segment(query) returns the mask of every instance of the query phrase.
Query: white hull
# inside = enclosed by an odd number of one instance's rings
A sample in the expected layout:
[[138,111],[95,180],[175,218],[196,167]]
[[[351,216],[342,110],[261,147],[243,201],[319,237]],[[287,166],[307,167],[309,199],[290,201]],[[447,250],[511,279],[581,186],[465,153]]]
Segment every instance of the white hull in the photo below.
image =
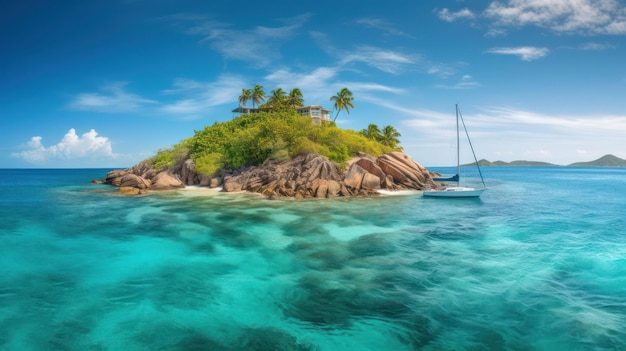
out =
[[435,197],[458,198],[466,198],[479,197],[483,193],[485,189],[478,189],[463,187],[449,187],[444,189],[438,190],[430,190],[424,191],[423,196],[428,197]]
[[[458,103],[455,107],[456,109],[456,124],[457,158],[457,172],[455,176],[451,178],[434,178],[435,181],[455,181],[457,186],[443,188],[438,190],[430,190],[424,191],[423,196],[428,197],[455,198],[475,198],[480,196],[485,190],[485,185],[480,168],[479,163],[474,152],[465,124],[459,110]],[[461,120],[468,141],[483,185],[483,189],[478,189],[459,186],[461,169],[460,160],[460,151],[459,120]]]

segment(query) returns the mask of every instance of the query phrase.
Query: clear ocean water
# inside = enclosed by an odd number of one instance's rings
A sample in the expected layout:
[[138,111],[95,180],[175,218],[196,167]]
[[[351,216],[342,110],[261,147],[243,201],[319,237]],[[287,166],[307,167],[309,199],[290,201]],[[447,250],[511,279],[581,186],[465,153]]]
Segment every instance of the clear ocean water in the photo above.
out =
[[133,197],[116,196],[113,187],[88,183],[104,176],[107,170],[0,170],[0,350],[474,350],[626,350],[626,168],[492,167],[483,170],[489,188],[480,199],[459,200],[423,198],[417,194],[368,198],[295,201],[271,201],[251,194],[227,194],[205,189],[190,189]]

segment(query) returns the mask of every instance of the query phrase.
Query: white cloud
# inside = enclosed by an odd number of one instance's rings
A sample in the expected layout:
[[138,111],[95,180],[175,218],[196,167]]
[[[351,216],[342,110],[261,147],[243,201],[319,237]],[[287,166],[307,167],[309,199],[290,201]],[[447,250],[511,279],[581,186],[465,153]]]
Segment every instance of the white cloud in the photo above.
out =
[[550,51],[546,48],[540,48],[528,46],[522,47],[507,47],[493,48],[484,52],[488,53],[508,55],[515,55],[519,56],[522,60],[526,61],[530,61],[538,59],[547,55]]
[[564,33],[578,33],[590,35],[605,34],[611,34],[615,35],[626,34],[626,7],[617,0],[510,0],[505,3],[493,1],[484,12],[485,16],[493,20],[497,26],[523,26],[532,25]]
[[78,136],[74,128],[71,128],[64,136],[60,142],[54,145],[47,147],[43,144],[41,136],[34,136],[26,145],[23,151],[12,153],[11,156],[22,159],[30,163],[39,164],[45,164],[58,161],[84,160],[88,159],[109,160],[117,159],[120,155],[113,153],[111,142],[107,137],[99,136],[97,132],[93,129],[88,132]]
[[426,71],[428,74],[437,76],[441,78],[446,79],[452,76],[457,73],[458,69],[455,65],[448,64],[442,63],[428,63],[427,66]]
[[229,25],[214,21],[208,21],[193,27],[187,31],[188,34],[204,36],[203,41],[209,43],[212,48],[226,58],[236,60],[247,61],[261,67],[269,65],[276,59],[280,57],[279,50],[280,46],[286,41],[294,36],[299,28],[307,21],[310,15],[306,14],[285,20],[286,25],[278,27],[274,27],[258,26],[251,29],[242,29],[244,30],[231,29]]
[[201,117],[208,112],[210,108],[225,104],[236,104],[237,98],[246,84],[242,78],[232,75],[221,75],[216,82],[203,82],[185,79],[177,79],[174,84],[175,88],[163,92],[168,95],[184,95],[184,97],[173,102],[162,106],[160,111],[186,119],[196,119]]
[[447,22],[453,22],[460,19],[472,19],[476,17],[475,14],[471,11],[469,9],[465,8],[456,12],[450,12],[450,10],[446,8],[442,9],[438,13],[439,18]]
[[338,86],[348,86],[352,91],[357,92],[384,92],[394,94],[402,94],[406,92],[406,90],[401,88],[397,88],[376,83],[366,82],[344,82],[346,83],[336,84]]
[[382,19],[376,18],[362,18],[355,20],[355,23],[368,27],[374,28],[380,30],[384,33],[389,35],[402,36],[410,38],[413,37],[401,31],[396,28],[390,23]]
[[438,85],[437,87],[446,89],[461,90],[468,89],[472,89],[477,87],[481,85],[480,84],[474,80],[472,76],[470,75],[464,75],[453,85]]
[[116,112],[131,112],[136,111],[148,104],[155,104],[157,101],[143,98],[137,95],[126,92],[123,88],[128,84],[125,82],[117,82],[100,88],[106,93],[84,93],[76,95],[74,99],[68,105],[70,109],[89,111],[118,113]]
[[279,69],[265,76],[265,80],[273,86],[267,90],[269,90],[280,87],[288,91],[294,88],[299,88],[302,92],[305,99],[305,103],[312,104],[322,104],[332,95],[329,86],[333,84],[332,80],[338,75],[338,68],[326,67],[320,67],[308,72],[299,73],[286,69]]
[[390,50],[367,46],[359,46],[354,50],[344,55],[340,63],[342,64],[346,64],[354,62],[360,62],[385,72],[393,74],[399,74],[408,66],[416,63],[415,57]]
[[492,38],[499,37],[503,37],[507,35],[507,31],[501,28],[490,28],[485,35],[487,37]]
[[612,49],[615,49],[615,45],[607,43],[588,42],[582,45],[578,48],[579,50],[592,51],[600,51]]
[[342,81],[335,80],[339,71],[339,68],[324,67],[320,67],[309,72],[299,73],[284,69],[280,69],[266,76],[265,79],[272,84],[272,89],[275,87],[281,87],[288,91],[289,90],[296,87],[300,89],[304,96],[306,104],[319,104],[323,105],[328,102],[331,96],[335,95],[337,91],[344,87],[348,87],[354,93],[359,95],[359,100],[364,101],[368,100],[366,94],[370,92],[399,94],[403,94],[406,90],[372,82]]
[[301,89],[309,89],[311,88],[316,89],[327,86],[329,80],[337,76],[338,71],[336,68],[326,67],[319,67],[308,73],[296,73],[286,69],[280,69],[271,73],[264,78],[275,83],[279,86],[292,87],[297,87]]
[[586,134],[593,135],[611,134],[618,133],[622,135],[626,134],[626,116],[609,115],[589,116],[557,116],[542,114],[505,107],[494,107],[487,109],[486,115],[479,115],[480,119],[485,121],[486,124],[492,124],[497,120],[499,124],[506,124],[519,123],[519,124],[540,126],[542,129],[549,128],[563,132],[564,130],[573,131],[580,135]]

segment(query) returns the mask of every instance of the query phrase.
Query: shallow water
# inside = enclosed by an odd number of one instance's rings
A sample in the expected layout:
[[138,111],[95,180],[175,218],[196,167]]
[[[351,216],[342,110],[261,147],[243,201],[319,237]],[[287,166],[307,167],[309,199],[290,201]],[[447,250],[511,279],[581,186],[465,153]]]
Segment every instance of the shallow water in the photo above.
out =
[[626,168],[493,167],[483,169],[489,188],[480,199],[431,199],[413,195],[368,198],[299,201],[291,200],[270,201],[251,194],[226,194],[204,189],[173,191],[138,197],[118,197],[110,186],[89,184],[90,179],[103,177],[107,170],[0,170],[0,350],[591,350],[626,350],[626,197]]

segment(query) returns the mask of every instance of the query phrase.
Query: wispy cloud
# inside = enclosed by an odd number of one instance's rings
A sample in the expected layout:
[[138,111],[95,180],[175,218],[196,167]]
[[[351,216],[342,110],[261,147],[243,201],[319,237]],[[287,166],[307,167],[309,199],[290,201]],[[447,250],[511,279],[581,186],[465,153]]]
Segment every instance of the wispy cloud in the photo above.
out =
[[503,37],[507,35],[508,33],[507,31],[501,28],[490,28],[485,34],[486,37],[492,38],[499,37]]
[[340,86],[349,86],[352,91],[359,92],[375,92],[379,93],[382,92],[394,94],[402,94],[407,93],[405,89],[369,82],[342,82],[336,86],[342,85]]
[[446,89],[459,90],[471,89],[479,87],[480,85],[479,83],[475,81],[471,75],[463,75],[455,84],[451,85],[437,85],[437,87]]
[[519,124],[540,126],[542,129],[549,128],[550,130],[562,132],[567,129],[569,131],[562,135],[582,135],[591,134],[600,135],[605,134],[617,134],[622,135],[626,133],[626,116],[614,115],[565,116],[561,115],[552,115],[544,114],[507,107],[493,107],[485,109],[485,115],[479,115],[478,117],[484,120],[485,124]]
[[366,99],[366,94],[370,92],[397,94],[403,94],[406,90],[399,88],[393,87],[373,82],[343,81],[336,80],[341,68],[324,67],[320,67],[308,72],[295,72],[285,69],[281,69],[271,73],[265,77],[266,82],[270,83],[274,86],[289,89],[297,87],[302,91],[305,98],[309,103],[322,104],[326,101],[340,89],[347,86],[353,93],[358,94],[360,100]]
[[378,48],[370,46],[358,46],[355,50],[344,54],[342,59],[339,63],[343,65],[356,62],[362,63],[387,73],[398,74],[405,70],[409,66],[414,65],[417,61],[415,56],[405,54],[391,50]]
[[465,65],[462,63],[453,64],[439,63],[426,63],[426,73],[445,79],[446,79],[458,73],[459,66]]
[[127,83],[117,83],[101,88],[106,93],[84,93],[76,95],[67,107],[75,110],[114,113],[124,113],[128,112],[139,113],[149,112],[153,115],[171,118],[188,120],[200,118],[213,107],[225,104],[232,104],[245,86],[246,82],[241,77],[233,75],[222,75],[212,82],[205,82],[188,79],[175,79],[173,87],[162,91],[162,96],[157,100],[143,98],[137,95],[125,92],[124,87]]
[[116,113],[119,112],[131,112],[136,111],[145,106],[156,103],[156,101],[144,98],[134,94],[126,92],[124,89],[127,84],[126,82],[118,82],[101,87],[102,93],[83,93],[76,95],[68,105],[69,108],[77,110]]
[[606,43],[588,42],[583,44],[576,49],[587,51],[602,51],[606,50],[615,49],[616,47],[615,45],[608,43]]
[[34,164],[45,164],[51,161],[64,161],[92,159],[97,160],[101,160],[105,159],[114,160],[119,159],[120,155],[113,153],[111,142],[107,137],[99,136],[97,132],[93,129],[88,132],[81,135],[77,135],[75,129],[71,128],[57,144],[46,147],[42,142],[42,136],[33,136],[25,146],[25,150],[11,154],[12,157],[19,158]]
[[413,37],[404,32],[399,30],[387,21],[379,18],[360,18],[354,21],[356,23],[363,26],[377,29],[383,32],[384,34],[398,36],[403,36],[409,38]]
[[521,47],[502,47],[494,48],[484,51],[487,53],[507,55],[512,55],[519,56],[522,60],[527,61],[532,61],[546,56],[550,51],[546,48],[542,48],[527,46]]
[[258,26],[247,29],[234,29],[231,25],[215,21],[205,21],[190,28],[187,32],[188,34],[199,35],[203,37],[202,41],[208,43],[214,50],[218,52],[227,59],[247,61],[261,67],[266,66],[271,63],[276,59],[280,57],[279,49],[282,44],[296,35],[298,29],[307,21],[310,16],[309,13],[292,18],[286,19],[282,21],[285,25],[276,27]]
[[330,56],[338,58],[338,65],[344,68],[350,64],[361,63],[387,73],[398,74],[407,70],[421,60],[421,55],[402,53],[391,49],[387,49],[366,45],[359,45],[349,50],[333,46],[327,34],[320,32],[309,32],[312,38],[320,48]]
[[202,118],[201,114],[205,114],[213,107],[225,104],[231,104],[235,102],[246,82],[240,77],[232,75],[221,75],[216,82],[203,82],[185,79],[177,79],[174,84],[174,89],[165,90],[164,93],[168,95],[181,95],[182,97],[170,103],[165,104],[161,107],[161,111],[167,114],[186,119],[193,119]]
[[333,81],[337,76],[339,69],[335,67],[319,67],[307,72],[295,72],[289,69],[278,69],[265,76],[265,81],[275,87],[282,87],[288,90],[298,87],[302,92],[305,98],[311,103],[320,103],[319,100],[326,101],[330,96],[329,86],[333,84]]
[[529,25],[547,28],[557,32],[566,33],[577,33],[590,35],[605,34],[626,34],[626,7],[620,2],[616,0],[546,0],[540,1],[510,0],[505,3],[494,1],[487,8],[484,13],[486,17],[494,21],[495,26],[525,26]]
[[466,8],[455,12],[451,12],[447,7],[443,9],[438,11],[438,15],[441,20],[448,22],[453,22],[462,19],[473,19],[477,16],[473,12]]

